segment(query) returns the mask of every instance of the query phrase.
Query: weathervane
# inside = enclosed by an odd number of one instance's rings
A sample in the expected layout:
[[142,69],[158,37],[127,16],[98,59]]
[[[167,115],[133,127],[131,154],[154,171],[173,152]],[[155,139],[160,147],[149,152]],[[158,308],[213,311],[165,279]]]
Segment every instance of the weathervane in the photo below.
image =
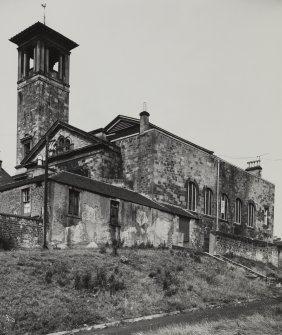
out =
[[41,4],[41,5],[44,9],[44,26],[46,24],[45,19],[45,14],[46,2],[45,4]]

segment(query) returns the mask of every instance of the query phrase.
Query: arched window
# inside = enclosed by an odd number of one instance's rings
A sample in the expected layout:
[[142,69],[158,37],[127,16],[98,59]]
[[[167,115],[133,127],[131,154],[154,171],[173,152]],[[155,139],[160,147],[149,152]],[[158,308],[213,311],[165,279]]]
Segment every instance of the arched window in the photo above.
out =
[[224,220],[228,220],[228,198],[226,194],[222,194],[221,199],[221,218]]
[[66,138],[65,141],[65,151],[69,151],[71,148],[71,142],[69,138]]
[[197,205],[197,194],[198,196],[197,188],[196,184],[194,182],[190,182],[188,183],[187,196],[187,207],[189,210],[196,211]]
[[71,139],[69,137],[65,137],[62,135],[60,135],[58,139],[54,145],[55,146],[53,146],[56,152],[56,154],[61,154],[61,153],[69,151],[73,149],[73,144],[71,143]]
[[254,227],[255,223],[255,205],[251,202],[249,202],[248,207],[248,226],[250,227]]
[[237,197],[235,204],[235,222],[241,224],[241,220],[242,208],[242,201],[238,198]]
[[205,191],[205,197],[204,201],[205,199],[204,206],[204,213],[207,215],[212,215],[212,202],[213,194],[211,189],[210,188],[206,188]]

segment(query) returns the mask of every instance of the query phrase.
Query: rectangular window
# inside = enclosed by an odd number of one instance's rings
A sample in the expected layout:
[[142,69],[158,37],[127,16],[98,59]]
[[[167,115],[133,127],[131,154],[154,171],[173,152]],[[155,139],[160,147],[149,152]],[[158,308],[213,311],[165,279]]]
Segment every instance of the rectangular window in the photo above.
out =
[[254,227],[255,223],[255,206],[251,203],[249,203],[248,208],[248,226],[250,227]]
[[227,220],[228,218],[228,200],[227,195],[223,194],[221,197],[221,217],[223,220]]
[[119,224],[118,221],[119,204],[119,202],[114,200],[111,200],[110,215],[110,224],[116,226]]
[[212,215],[212,193],[211,189],[207,188],[205,190],[205,197],[204,210],[205,214],[210,215]]
[[31,210],[30,193],[30,189],[28,188],[22,190],[22,198],[23,210],[23,214],[30,214]]
[[79,204],[80,192],[72,189],[70,189],[69,192],[69,214],[77,216],[79,216]]
[[24,156],[24,157],[28,155],[30,153],[31,149],[31,142],[29,141],[23,144]]
[[268,216],[269,218],[268,210],[266,207],[264,210],[264,223],[265,227],[268,227]]
[[241,224],[241,217],[242,207],[242,203],[240,199],[236,199],[235,208],[235,222]]

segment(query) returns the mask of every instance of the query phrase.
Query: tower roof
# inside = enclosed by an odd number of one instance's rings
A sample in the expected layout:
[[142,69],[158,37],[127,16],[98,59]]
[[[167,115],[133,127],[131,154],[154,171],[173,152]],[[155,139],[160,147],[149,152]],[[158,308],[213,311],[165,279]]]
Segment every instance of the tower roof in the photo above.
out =
[[41,36],[49,39],[54,40],[63,47],[70,51],[71,50],[78,46],[78,44],[52,29],[45,25],[40,22],[36,22],[36,23],[32,25],[16,35],[11,38],[10,37],[10,41],[18,45],[19,46],[31,39],[37,36]]

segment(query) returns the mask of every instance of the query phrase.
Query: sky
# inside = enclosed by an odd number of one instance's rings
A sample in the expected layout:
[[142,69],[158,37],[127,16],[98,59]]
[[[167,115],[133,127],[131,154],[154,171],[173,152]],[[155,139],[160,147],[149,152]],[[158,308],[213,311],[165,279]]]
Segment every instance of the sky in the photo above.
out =
[[282,0],[276,0],[45,0],[0,0],[0,41],[1,45],[0,88],[0,157],[3,161],[3,167],[13,175],[16,157],[17,48],[8,39],[38,21],[43,21],[43,10],[41,3],[46,2],[46,24],[79,44],[72,52],[70,66],[70,124],[87,131],[103,127],[119,114],[138,118],[146,100],[151,122],[179,136],[213,151],[218,156],[242,168],[247,168],[247,161],[255,160],[260,154],[263,178],[276,184],[275,205],[275,235],[282,237],[282,152],[281,148],[282,138],[281,124],[282,118]]

